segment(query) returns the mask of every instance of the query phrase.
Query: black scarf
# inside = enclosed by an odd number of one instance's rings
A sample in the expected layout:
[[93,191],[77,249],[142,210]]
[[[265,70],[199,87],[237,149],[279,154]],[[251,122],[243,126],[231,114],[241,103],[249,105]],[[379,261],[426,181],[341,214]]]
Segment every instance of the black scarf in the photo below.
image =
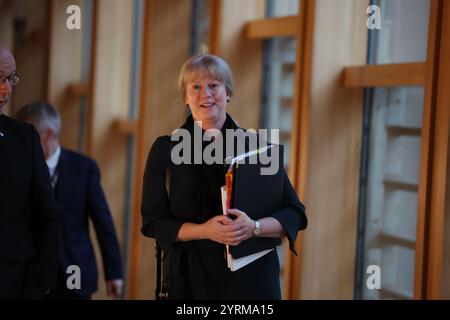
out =
[[[194,195],[198,203],[201,204],[201,209],[197,216],[193,218],[193,222],[202,223],[206,221],[210,218],[222,212],[220,193],[220,187],[225,184],[225,174],[228,167],[223,159],[221,163],[206,164],[202,160],[202,164],[194,164],[194,147],[193,138],[191,138],[191,164],[189,165],[197,178],[197,183],[195,187],[197,191]],[[235,130],[239,128],[231,117],[227,113],[225,123],[220,130],[223,138],[223,158],[226,157],[226,130],[231,129]],[[187,119],[185,123],[181,128],[188,130],[192,137],[194,137],[194,126],[197,126],[194,121],[194,120],[191,114]],[[212,141],[202,141],[202,155],[206,147],[212,143]],[[202,138],[206,131],[202,129]]]

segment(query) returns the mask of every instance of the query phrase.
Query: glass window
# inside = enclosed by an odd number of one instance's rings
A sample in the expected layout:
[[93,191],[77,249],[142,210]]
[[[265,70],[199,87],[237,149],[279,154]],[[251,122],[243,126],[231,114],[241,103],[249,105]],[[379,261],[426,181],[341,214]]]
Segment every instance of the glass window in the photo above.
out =
[[[294,37],[279,37],[268,40],[264,42],[264,55],[263,78],[264,78],[260,127],[266,129],[279,129],[279,143],[284,146],[284,166],[288,172],[291,144],[292,120],[292,110],[294,94],[295,69],[296,53],[296,41]],[[280,269],[281,285],[284,272],[284,261],[285,255],[283,246],[278,246],[277,249],[280,261]]]
[[381,290],[368,289],[365,281],[362,282],[362,299],[413,299],[416,230],[418,203],[418,189],[419,181],[422,119],[424,91],[422,87],[396,87],[394,88],[382,88],[374,90],[370,113],[369,150],[367,173],[367,183],[365,217],[364,262],[363,273],[371,265],[379,266],[381,273]]
[[296,42],[294,37],[278,37],[265,41],[264,64],[264,75],[263,106],[261,116],[261,128],[274,129],[279,129],[279,142],[284,145],[285,150],[284,155],[284,165],[288,170],[288,164],[290,153],[292,122],[292,109],[294,93]]
[[381,29],[374,32],[375,38],[374,63],[379,64],[416,62],[426,60],[427,48],[430,0],[380,0],[373,3],[380,5],[381,13]]
[[[422,127],[424,87],[389,87],[389,88],[366,89],[366,96],[362,156],[360,200],[357,246],[355,297],[365,299],[412,299],[414,294],[415,254],[418,205],[418,193],[422,137]],[[388,64],[426,61],[430,0],[379,0],[370,2],[379,6],[381,10],[381,29],[369,30],[368,63],[379,64]],[[380,288],[371,289],[368,282],[373,279],[370,266],[379,266]]]
[[192,28],[191,37],[190,54],[205,53],[209,52],[209,21],[210,5],[210,1],[206,0],[192,0],[192,9],[191,24]]
[[266,16],[269,17],[278,17],[285,16],[298,15],[299,11],[299,1],[301,0],[267,0],[266,5]]

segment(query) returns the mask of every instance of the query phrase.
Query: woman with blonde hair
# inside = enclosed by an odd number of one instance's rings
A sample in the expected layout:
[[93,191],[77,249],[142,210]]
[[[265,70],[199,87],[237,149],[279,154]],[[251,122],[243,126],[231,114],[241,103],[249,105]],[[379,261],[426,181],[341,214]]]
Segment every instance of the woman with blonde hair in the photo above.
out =
[[[276,250],[270,252],[257,260],[234,272],[229,270],[224,255],[226,245],[235,246],[252,237],[262,237],[281,238],[287,236],[292,251],[298,231],[306,228],[307,220],[304,207],[299,200],[284,170],[283,198],[284,202],[283,207],[264,218],[255,221],[238,208],[228,210],[229,214],[235,216],[234,220],[222,213],[220,187],[224,185],[226,169],[224,162],[209,164],[204,161],[200,163],[193,161],[176,165],[170,151],[176,144],[167,136],[160,136],[154,143],[149,154],[144,175],[144,185],[142,199],[142,225],[141,232],[148,237],[155,238],[165,253],[165,264],[167,275],[168,299],[281,299],[279,276],[279,262]],[[192,57],[185,62],[179,75],[179,85],[183,100],[192,113],[181,128],[195,137],[194,130],[201,130],[202,134],[215,132],[225,138],[225,130],[235,130],[239,129],[234,120],[225,111],[233,95],[233,82],[231,70],[226,62],[218,56],[203,54]],[[191,138],[191,153],[188,158],[194,159],[198,153],[202,153],[215,138],[203,142],[196,148]],[[166,193],[166,181],[170,186]]]

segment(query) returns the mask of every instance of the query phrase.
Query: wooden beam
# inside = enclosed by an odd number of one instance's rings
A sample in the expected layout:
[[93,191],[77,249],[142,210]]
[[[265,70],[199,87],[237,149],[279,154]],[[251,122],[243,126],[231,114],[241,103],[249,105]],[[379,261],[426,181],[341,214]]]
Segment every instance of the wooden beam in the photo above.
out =
[[251,39],[264,39],[281,36],[294,36],[298,33],[299,23],[300,19],[299,16],[289,16],[285,17],[281,17],[263,19],[252,21],[247,23],[245,27],[245,32],[246,38]]
[[402,86],[416,86],[425,84],[426,74],[426,63],[405,63],[401,64],[372,65],[356,66],[345,67],[342,74],[342,84],[346,87],[379,87]]
[[45,60],[46,77],[44,86],[44,90],[45,90],[43,94],[45,100],[49,102],[49,94],[48,96],[50,81],[50,65],[52,40],[53,20],[54,19],[52,14],[53,10],[53,2],[51,0],[47,1],[47,9],[46,7],[48,20],[47,23],[47,30],[46,39],[47,53],[46,62]]
[[431,169],[433,144],[434,120],[434,108],[436,104],[436,79],[438,68],[438,55],[439,39],[437,34],[440,32],[441,0],[432,0],[430,4],[430,11],[428,33],[427,56],[425,72],[424,95],[421,146],[418,198],[418,204],[416,234],[415,262],[414,277],[414,299],[427,299],[427,292],[428,272],[429,268],[427,258],[428,256],[430,223],[429,219],[431,188]]
[[[442,297],[442,289],[448,285],[445,281],[446,280],[442,273],[447,263],[443,263],[445,254],[444,247],[445,233],[449,233],[448,226],[445,222],[446,218],[446,191],[449,174],[449,169],[448,165],[449,155],[450,111],[450,93],[448,89],[450,84],[450,3],[447,1],[443,1],[439,11],[442,15],[440,24],[441,30],[437,34],[437,47],[435,68],[436,78],[436,102],[434,120],[434,134],[430,154],[432,151],[431,172],[431,182],[429,220],[427,270],[427,276],[426,299],[445,299],[449,297]],[[448,261],[448,257],[444,260]]]
[[130,255],[130,261],[128,273],[128,299],[136,299],[138,294],[138,277],[140,269],[141,235],[140,229],[141,219],[141,198],[143,186],[143,182],[142,178],[145,167],[145,161],[146,151],[144,147],[145,143],[147,116],[148,116],[147,109],[148,102],[150,98],[148,92],[144,89],[148,88],[149,78],[150,58],[152,30],[152,1],[148,0],[144,2],[144,16],[142,37],[141,74],[141,87],[139,99],[139,103],[138,120],[136,126],[137,133],[136,140],[135,177],[134,206],[131,224]]
[[208,36],[208,45],[209,53],[212,54],[218,55],[220,51],[221,27],[222,19],[221,21],[222,5],[222,0],[211,0],[210,7],[209,20],[210,30]]
[[[440,70],[442,70],[439,80],[437,108],[437,133],[440,135],[436,142],[436,163],[435,170],[436,178],[440,179],[435,193],[437,206],[436,211],[439,214],[444,215],[445,222],[444,229],[444,233],[441,245],[444,249],[441,255],[442,259],[441,265],[444,266],[440,278],[440,282],[441,290],[439,299],[450,299],[450,289],[448,285],[450,278],[449,262],[450,258],[450,160],[450,99],[450,92],[448,89],[450,85],[450,3],[444,0],[443,19],[443,27],[441,45],[441,51]],[[443,161],[447,161],[447,167],[443,166]],[[432,226],[440,226],[437,224],[433,224]],[[434,230],[429,231],[432,235]],[[432,215],[434,211],[432,207]],[[447,134],[447,139],[444,135]]]
[[[289,175],[296,190],[299,190],[299,196],[302,201],[305,201],[306,197],[305,189],[307,180],[308,151],[309,129],[309,115],[311,88],[311,78],[313,58],[313,44],[315,5],[315,0],[304,0],[300,2],[300,10],[299,23],[297,27],[297,48],[295,72],[295,89],[293,107],[293,128],[292,145]],[[303,233],[300,233],[295,245],[298,256],[294,257],[290,254],[286,254],[285,266],[284,289],[284,295],[285,299],[300,299],[300,293],[301,279],[303,244]]]
[[95,102],[95,98],[94,94],[96,77],[96,63],[97,49],[98,39],[97,41],[98,33],[98,21],[99,13],[98,6],[99,8],[98,0],[93,0],[92,11],[92,28],[90,48],[90,67],[89,80],[87,92],[87,99],[88,103],[87,105],[86,120],[85,149],[85,153],[90,156],[92,156],[93,134],[93,122]]
[[136,134],[137,130],[137,125],[136,121],[128,119],[116,119],[113,123],[113,130],[123,135],[130,136]]
[[65,90],[65,96],[68,98],[78,98],[83,97],[88,95],[89,88],[90,88],[88,84],[84,83],[72,83],[68,85],[67,86]]

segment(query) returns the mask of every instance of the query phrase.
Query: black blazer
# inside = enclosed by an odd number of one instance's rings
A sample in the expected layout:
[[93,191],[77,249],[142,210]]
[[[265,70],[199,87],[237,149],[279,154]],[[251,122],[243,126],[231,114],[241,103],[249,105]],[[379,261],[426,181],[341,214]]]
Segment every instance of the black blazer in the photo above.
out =
[[62,149],[58,167],[58,178],[55,190],[57,202],[62,214],[62,226],[61,265],[65,272],[69,265],[78,265],[81,269],[81,290],[74,289],[75,293],[85,296],[91,294],[97,290],[98,275],[96,262],[93,247],[90,239],[88,221],[91,217],[101,251],[103,262],[105,278],[109,280],[122,278],[121,256],[112,217],[100,183],[100,172],[97,164],[94,160],[73,151]]
[[[222,213],[220,188],[225,182],[224,166],[219,164],[212,165],[174,164],[170,162],[169,151],[170,137],[161,135],[154,143],[148,156],[144,177],[141,212],[142,216],[142,226],[141,231],[146,237],[156,238],[167,255],[165,267],[169,274],[169,298],[176,299],[280,299],[279,264],[277,253],[273,251],[238,271],[232,272],[227,269],[224,253],[225,246],[209,240],[201,240],[181,242],[175,241],[178,231],[184,222],[202,223],[214,216]],[[307,220],[304,207],[299,200],[286,174],[283,169],[284,179],[283,191],[284,195],[284,207],[270,215],[279,221],[285,230],[292,249],[299,230],[307,228]],[[167,167],[170,166],[170,200],[165,189]],[[229,115],[222,130],[238,128]],[[190,116],[182,128],[192,132],[194,119]]]
[[[46,291],[55,279],[58,260],[59,230],[59,217],[54,205],[48,170],[43,155],[38,134],[33,126],[12,119],[4,115],[0,115],[0,168],[1,172],[0,181],[0,297],[12,297],[10,294],[18,298],[25,296],[24,287],[31,284],[22,282],[29,279],[42,292]],[[25,268],[24,264],[29,263],[33,257],[32,266]]]

